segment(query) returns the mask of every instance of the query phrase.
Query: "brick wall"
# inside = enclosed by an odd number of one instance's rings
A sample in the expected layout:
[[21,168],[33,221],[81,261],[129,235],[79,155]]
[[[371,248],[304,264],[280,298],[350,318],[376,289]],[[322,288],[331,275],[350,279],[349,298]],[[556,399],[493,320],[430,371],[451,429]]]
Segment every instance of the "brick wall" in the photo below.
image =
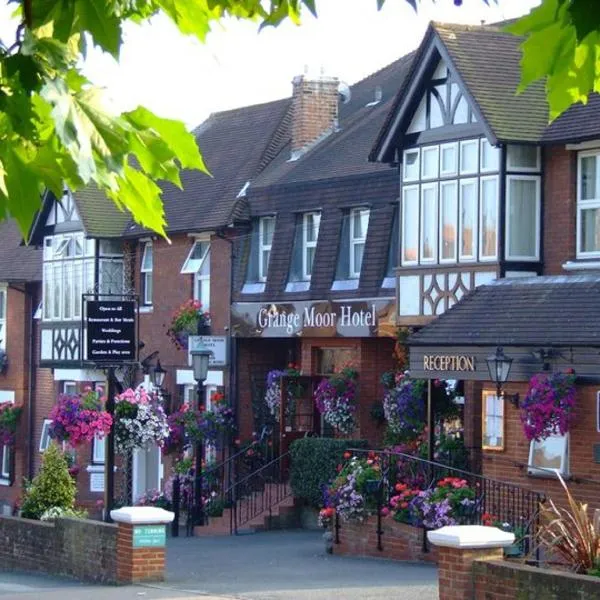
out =
[[382,551],[377,548],[377,516],[370,516],[363,522],[341,522],[339,534],[340,544],[333,544],[333,553],[338,554],[356,556],[369,556],[373,557],[400,560],[437,562],[438,556],[438,549],[430,546],[430,552],[423,552],[423,529],[406,524],[399,523],[390,517],[382,518]]
[[544,254],[544,274],[551,275],[564,273],[561,265],[568,260],[574,260],[576,251],[576,206],[577,202],[576,191],[577,152],[566,150],[564,146],[552,146],[544,150],[544,203],[543,216],[544,238],[543,248]]
[[62,519],[52,523],[9,517],[0,517],[0,570],[11,571],[15,570],[64,575],[87,581],[102,583],[117,583],[117,525],[86,520]]
[[[600,434],[596,429],[596,393],[600,390],[600,386],[589,386],[578,385],[577,390],[576,419],[570,431],[569,466],[572,479],[568,484],[571,491],[578,500],[588,502],[591,508],[600,508],[600,464],[594,463],[593,444],[600,444]],[[525,465],[528,464],[530,445],[523,434],[520,412],[507,400],[504,407],[505,412],[504,427],[505,442],[503,451],[483,450],[482,469],[483,475],[545,493],[560,501],[564,500],[560,483],[555,479],[528,475]],[[466,386],[465,415],[465,439],[467,445],[478,436],[481,440],[481,388],[494,389],[492,385],[477,384]],[[526,394],[528,387],[527,383],[513,384],[505,385],[504,392],[509,396],[519,393],[522,399]]]
[[600,597],[600,578],[575,574],[566,572],[545,570],[507,561],[483,561],[475,560],[472,565],[473,591],[472,600],[506,600],[516,598],[527,600],[563,600],[576,597],[580,600],[592,600]]

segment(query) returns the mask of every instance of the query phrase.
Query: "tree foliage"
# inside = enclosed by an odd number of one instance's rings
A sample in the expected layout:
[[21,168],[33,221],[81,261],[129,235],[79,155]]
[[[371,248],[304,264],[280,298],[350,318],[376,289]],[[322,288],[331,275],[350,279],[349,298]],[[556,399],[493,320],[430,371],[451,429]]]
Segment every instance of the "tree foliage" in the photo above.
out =
[[[14,40],[0,40],[0,219],[13,216],[26,236],[45,189],[61,197],[65,184],[73,191],[88,185],[99,187],[121,210],[128,210],[139,223],[165,236],[165,220],[159,183],[166,180],[181,188],[179,172],[183,168],[208,172],[194,139],[181,122],[161,118],[143,107],[120,114],[112,111],[102,91],[81,73],[81,60],[90,42],[118,59],[122,43],[123,25],[128,21],[139,23],[161,12],[170,18],[182,33],[204,41],[213,23],[225,17],[257,21],[261,27],[275,26],[287,19],[299,24],[302,9],[317,15],[316,0],[12,0],[19,21]],[[510,28],[514,32],[528,37],[524,45],[522,88],[537,79],[546,77],[552,118],[567,108],[571,102],[586,101],[588,93],[600,89],[600,71],[596,57],[600,32],[600,3],[583,0],[542,0],[542,5]],[[400,0],[418,9],[417,0]],[[378,9],[386,0],[375,0]]]

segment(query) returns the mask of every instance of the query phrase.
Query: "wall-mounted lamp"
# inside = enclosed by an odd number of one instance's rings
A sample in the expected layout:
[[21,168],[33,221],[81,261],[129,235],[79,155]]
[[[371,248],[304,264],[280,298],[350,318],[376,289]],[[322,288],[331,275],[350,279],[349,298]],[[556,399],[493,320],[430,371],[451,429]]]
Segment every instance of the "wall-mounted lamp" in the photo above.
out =
[[550,371],[551,367],[551,361],[560,358],[565,358],[562,353],[557,350],[552,348],[548,349],[541,348],[532,352],[533,356],[542,363],[542,371]]
[[[495,354],[488,356],[486,360],[490,377],[490,380],[496,384],[497,394],[498,397],[503,396],[502,386],[507,382],[512,365],[513,359],[504,354],[503,348],[497,347]],[[512,396],[505,396],[517,409],[519,406],[519,393]]]

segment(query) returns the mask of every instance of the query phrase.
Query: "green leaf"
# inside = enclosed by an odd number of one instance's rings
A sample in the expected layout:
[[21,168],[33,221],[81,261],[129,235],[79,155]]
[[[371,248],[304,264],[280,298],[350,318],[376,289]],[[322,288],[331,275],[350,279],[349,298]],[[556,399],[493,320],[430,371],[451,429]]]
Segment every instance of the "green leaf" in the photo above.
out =
[[121,20],[111,11],[112,3],[105,0],[76,0],[75,11],[79,19],[79,26],[90,33],[96,45],[100,46],[104,50],[108,52],[117,59],[122,42],[121,27]]
[[149,129],[154,131],[162,138],[178,159],[182,167],[198,169],[208,174],[209,172],[204,163],[195,139],[193,135],[187,131],[183,123],[173,120],[158,117],[146,108],[140,106],[133,111],[128,113],[124,113],[124,117],[138,129]]
[[568,11],[571,17],[571,21],[575,27],[578,41],[582,41],[589,34],[597,30],[600,23],[600,2],[587,0],[571,0],[568,3]]

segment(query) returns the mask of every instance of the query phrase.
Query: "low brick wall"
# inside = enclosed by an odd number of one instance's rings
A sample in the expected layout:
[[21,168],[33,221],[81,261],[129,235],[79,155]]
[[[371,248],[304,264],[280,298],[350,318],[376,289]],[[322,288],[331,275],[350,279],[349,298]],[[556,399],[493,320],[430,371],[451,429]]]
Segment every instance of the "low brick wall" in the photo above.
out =
[[473,600],[503,600],[507,598],[517,598],[521,600],[562,600],[575,597],[579,600],[597,600],[600,596],[600,578],[532,567],[508,561],[483,561],[475,560],[472,565],[473,589]]
[[382,550],[377,549],[377,516],[372,516],[362,522],[341,522],[339,534],[340,544],[334,544],[332,553],[345,555],[378,557],[397,560],[438,562],[438,549],[430,545],[428,553],[423,551],[423,529],[398,522],[391,517],[382,518],[382,536],[381,540]]
[[0,570],[35,572],[69,576],[80,580],[100,583],[117,584],[117,525],[95,521],[78,519],[60,519],[53,522],[43,522],[13,517],[0,517]]

